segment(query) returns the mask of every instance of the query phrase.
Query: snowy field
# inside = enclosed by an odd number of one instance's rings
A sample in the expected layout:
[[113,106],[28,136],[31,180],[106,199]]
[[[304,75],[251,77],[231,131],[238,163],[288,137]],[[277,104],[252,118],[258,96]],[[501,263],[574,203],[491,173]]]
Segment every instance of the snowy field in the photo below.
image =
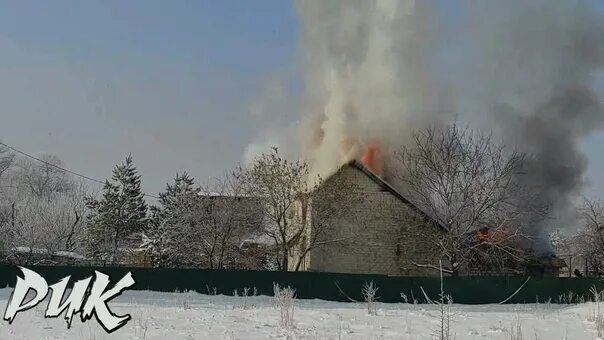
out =
[[[392,304],[377,304],[377,315],[368,315],[366,304],[359,303],[338,303],[315,300],[295,300],[294,326],[288,329],[280,326],[280,311],[273,306],[274,300],[270,297],[235,297],[202,295],[194,293],[164,293],[127,291],[109,304],[112,311],[118,314],[131,314],[132,318],[127,325],[111,334],[106,334],[95,319],[82,324],[78,315],[69,331],[63,319],[45,319],[43,315],[46,306],[44,302],[29,311],[18,314],[12,326],[3,320],[0,326],[0,339],[76,339],[81,340],[126,339],[324,339],[434,339],[440,324],[439,306],[432,305]],[[566,339],[571,340],[598,339],[593,316],[596,308],[596,303],[564,306],[544,303],[527,305],[483,305],[477,306],[451,305],[450,320],[452,339],[534,339],[549,340]],[[3,313],[12,289],[0,289],[0,308]],[[522,332],[522,338],[515,337],[517,332],[519,326]]]

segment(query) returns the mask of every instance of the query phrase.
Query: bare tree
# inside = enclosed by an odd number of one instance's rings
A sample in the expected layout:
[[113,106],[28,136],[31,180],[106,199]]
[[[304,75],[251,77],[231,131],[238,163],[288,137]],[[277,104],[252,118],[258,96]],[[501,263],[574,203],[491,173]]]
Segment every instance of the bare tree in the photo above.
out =
[[[506,148],[494,142],[491,135],[487,135],[453,125],[430,127],[414,133],[411,145],[402,147],[396,155],[397,163],[396,177],[403,189],[414,202],[446,230],[443,236],[434,241],[440,250],[447,266],[443,268],[444,272],[455,275],[474,258],[481,257],[495,264],[500,264],[505,257],[520,258],[524,252],[513,243],[529,235],[525,232],[531,220],[547,212],[547,207],[536,206],[531,199],[532,189],[517,180],[521,173],[527,155]],[[421,266],[439,269],[433,264],[416,264]]]
[[[15,166],[1,178],[2,193],[0,197],[1,227],[5,251],[13,253],[17,250],[29,249],[31,254],[35,251],[51,255],[58,251],[67,251],[71,252],[79,250],[84,230],[84,216],[87,212],[84,201],[87,189],[83,183],[74,180],[68,175],[63,172],[44,163],[34,163],[28,160],[18,160]],[[63,164],[58,158],[44,155],[44,159],[51,160],[56,164]]]
[[26,247],[32,249],[42,249],[50,254],[60,251],[67,251],[72,252],[78,250],[84,231],[84,224],[83,217],[86,213],[86,208],[84,202],[84,196],[77,193],[58,193],[50,197],[42,198],[31,196],[15,205],[8,230],[12,236],[11,243],[15,246]]
[[[263,231],[274,243],[275,253],[279,270],[298,270],[303,259],[311,249],[330,243],[342,241],[329,239],[327,231],[332,224],[328,222],[337,215],[345,212],[347,205],[343,200],[352,197],[352,186],[344,183],[339,183],[332,185],[324,185],[325,181],[319,177],[315,178],[309,178],[309,165],[302,161],[291,162],[281,157],[277,148],[273,148],[270,153],[264,153],[256,158],[250,168],[238,170],[236,176],[245,186],[247,194],[262,199]],[[309,204],[311,200],[316,202],[311,205],[314,210],[310,213]],[[290,258],[294,254],[295,263],[290,263]]]
[[12,152],[6,147],[2,145],[0,145],[0,177],[13,166],[15,157],[15,154]]
[[85,233],[85,217],[88,211],[85,201],[87,194],[87,189],[82,182],[75,182],[71,184],[71,190],[67,192],[58,193],[53,196],[44,207],[45,217],[41,218],[47,231],[47,235],[53,235],[48,240],[44,242],[46,248],[52,252],[59,251],[65,251],[72,252],[81,250],[83,238]]
[[262,224],[262,214],[259,213],[261,206],[258,198],[248,195],[244,192],[244,183],[236,176],[227,174],[223,177],[215,180],[213,184],[205,186],[201,191],[200,197],[201,203],[199,214],[199,218],[202,235],[202,247],[207,257],[210,268],[223,269],[228,260],[235,260],[238,256],[238,246],[244,239],[258,233]]
[[15,155],[9,149],[4,146],[0,145],[0,232],[3,232],[4,237],[0,239],[0,260],[6,259],[7,254],[7,250],[10,244],[8,235],[11,235],[5,230],[10,220],[11,212],[13,209],[13,203],[7,194],[13,191],[13,186],[12,181],[4,176],[11,168],[14,164]]
[[18,250],[22,253],[24,249],[29,249],[29,252],[42,252],[50,256],[59,251],[74,252],[81,250],[81,243],[85,230],[84,216],[87,210],[84,202],[85,192],[81,191],[55,193],[42,198],[34,195],[25,196],[17,200],[13,200],[9,208],[9,215],[2,227],[6,246],[14,251]]
[[46,197],[53,194],[61,192],[68,192],[72,190],[72,181],[70,175],[59,168],[65,166],[64,162],[54,155],[43,155],[39,158],[44,162],[40,162],[28,159],[21,159],[17,165],[19,169],[17,173],[20,184],[24,186],[34,195],[40,197]]
[[294,247],[305,228],[303,221],[299,219],[292,219],[293,215],[287,215],[294,212],[298,200],[309,193],[309,186],[307,182],[307,177],[309,173],[309,166],[303,162],[290,162],[279,155],[277,148],[273,148],[270,153],[264,153],[256,158],[249,169],[240,169],[235,175],[241,182],[246,184],[246,192],[252,196],[259,197],[263,202],[262,214],[265,225],[264,233],[274,241],[276,256],[279,270],[288,271],[289,251]]
[[604,273],[604,204],[599,200],[592,200],[585,198],[581,212],[583,220],[583,227],[575,238],[573,243],[577,248],[577,252],[584,257],[590,270],[594,272],[598,276]]

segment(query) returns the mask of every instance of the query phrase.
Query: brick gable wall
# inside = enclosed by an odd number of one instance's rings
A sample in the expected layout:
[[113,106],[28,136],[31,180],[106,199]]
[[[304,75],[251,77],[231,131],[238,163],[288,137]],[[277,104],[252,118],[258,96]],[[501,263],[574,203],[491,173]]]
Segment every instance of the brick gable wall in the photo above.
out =
[[427,264],[437,264],[439,252],[432,242],[443,230],[428,223],[413,209],[390,192],[384,191],[381,186],[356,167],[348,166],[334,176],[346,176],[357,185],[359,198],[350,209],[346,217],[334,220],[323,241],[339,240],[343,241],[326,244],[311,251],[307,260],[308,270],[315,271],[350,273],[364,273],[413,276],[436,275],[435,271],[414,266],[412,262]]

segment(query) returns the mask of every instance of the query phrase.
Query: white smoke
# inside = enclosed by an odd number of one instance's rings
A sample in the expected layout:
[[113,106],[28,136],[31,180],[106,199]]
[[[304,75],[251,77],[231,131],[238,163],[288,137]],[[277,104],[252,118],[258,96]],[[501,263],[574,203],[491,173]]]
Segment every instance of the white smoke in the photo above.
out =
[[291,108],[302,113],[300,128],[302,157],[310,163],[314,172],[326,176],[347,160],[357,157],[366,144],[376,142],[387,151],[393,151],[407,142],[410,132],[426,125],[458,120],[492,132],[509,146],[533,154],[534,161],[527,165],[531,175],[524,178],[540,189],[544,201],[554,204],[559,213],[582,191],[587,161],[579,148],[580,141],[601,127],[604,120],[602,99],[594,87],[594,75],[604,67],[604,16],[590,0],[561,1],[541,0],[471,1],[459,0],[456,4],[456,14],[444,13],[436,0],[347,0],[309,1],[299,0],[296,4],[301,24],[300,50],[302,54],[305,94],[302,107]]
[[287,70],[280,70],[268,76],[260,85],[256,100],[251,103],[249,111],[252,120],[262,132],[245,148],[243,156],[243,164],[248,165],[252,163],[254,159],[274,147],[278,148],[280,154],[289,159],[299,158],[298,120],[291,122],[292,119],[296,119],[299,114],[296,95],[286,85],[293,82],[294,74]]
[[302,108],[305,121],[302,127],[304,157],[311,165],[315,172],[325,176],[349,159],[356,157],[367,142],[376,142],[386,146],[402,143],[411,129],[431,120],[433,115],[441,111],[442,105],[438,91],[439,85],[433,67],[439,35],[434,3],[429,0],[419,2],[409,1],[376,1],[355,0],[351,1],[297,1],[303,31],[301,41],[303,54],[306,88],[306,106]]

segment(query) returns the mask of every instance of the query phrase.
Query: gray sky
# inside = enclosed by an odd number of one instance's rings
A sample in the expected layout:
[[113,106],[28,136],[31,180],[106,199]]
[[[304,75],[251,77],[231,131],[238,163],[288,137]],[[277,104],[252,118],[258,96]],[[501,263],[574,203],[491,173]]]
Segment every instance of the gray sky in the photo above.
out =
[[268,1],[262,5],[250,6],[216,2],[180,2],[166,6],[158,2],[113,2],[34,2],[13,2],[0,13],[0,139],[15,147],[36,155],[47,153],[58,155],[70,169],[100,179],[110,176],[111,167],[131,152],[143,178],[144,191],[156,194],[177,173],[185,170],[201,181],[220,174],[240,161],[247,145],[263,131],[265,121],[284,121],[292,117],[267,117],[249,112],[272,78],[290,68],[295,47],[295,23],[292,5],[281,1]]

